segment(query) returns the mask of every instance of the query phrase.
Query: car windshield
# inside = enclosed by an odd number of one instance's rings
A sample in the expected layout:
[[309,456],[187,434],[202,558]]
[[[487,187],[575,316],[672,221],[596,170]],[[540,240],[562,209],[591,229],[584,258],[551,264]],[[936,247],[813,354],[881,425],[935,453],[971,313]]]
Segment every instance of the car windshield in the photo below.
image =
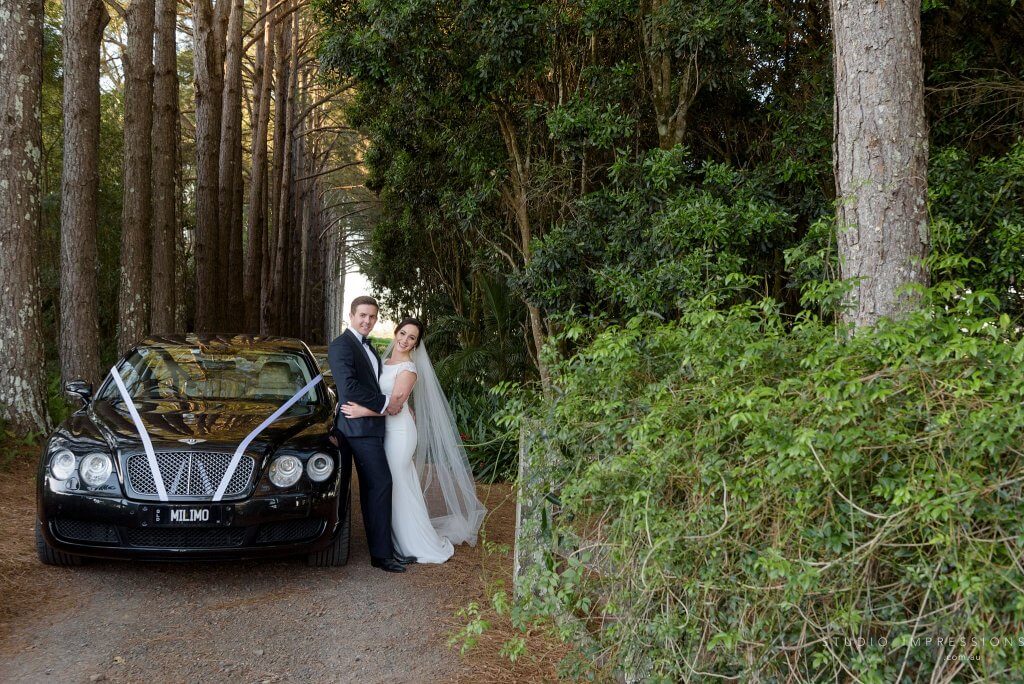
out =
[[[132,399],[236,400],[263,401],[282,403],[290,398],[312,379],[306,361],[299,352],[253,348],[203,348],[199,346],[183,344],[179,346],[155,346],[138,348],[117,369]],[[115,383],[109,383],[100,398],[117,399],[120,395]],[[316,403],[318,394],[313,386],[299,403]]]
[[325,375],[331,375],[331,369],[328,362],[328,356],[327,352],[313,352],[313,354],[321,372]]

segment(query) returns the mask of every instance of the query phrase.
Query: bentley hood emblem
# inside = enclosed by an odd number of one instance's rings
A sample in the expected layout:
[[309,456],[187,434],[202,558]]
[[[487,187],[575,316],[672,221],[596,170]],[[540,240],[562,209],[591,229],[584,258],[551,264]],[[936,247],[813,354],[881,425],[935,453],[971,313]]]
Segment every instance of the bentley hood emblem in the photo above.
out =
[[191,446],[199,443],[207,441],[206,439],[198,438],[182,438],[177,441],[182,442]]

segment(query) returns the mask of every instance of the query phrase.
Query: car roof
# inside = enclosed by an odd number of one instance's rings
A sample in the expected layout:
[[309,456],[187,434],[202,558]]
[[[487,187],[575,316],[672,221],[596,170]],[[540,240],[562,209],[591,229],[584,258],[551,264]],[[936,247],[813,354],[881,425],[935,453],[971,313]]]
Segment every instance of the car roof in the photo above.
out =
[[302,352],[307,350],[305,343],[297,338],[243,334],[193,333],[178,333],[170,334],[149,336],[140,342],[136,347],[156,347],[190,345],[196,345],[222,351],[249,349],[254,349]]

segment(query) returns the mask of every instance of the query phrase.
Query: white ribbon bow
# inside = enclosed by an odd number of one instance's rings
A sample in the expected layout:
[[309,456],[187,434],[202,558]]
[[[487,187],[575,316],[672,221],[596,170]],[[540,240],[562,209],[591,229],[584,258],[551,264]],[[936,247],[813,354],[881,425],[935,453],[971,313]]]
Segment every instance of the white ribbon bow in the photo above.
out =
[[[261,432],[274,422],[324,377],[320,373],[283,404],[243,439],[236,449],[225,473],[213,497],[213,501],[220,501],[247,447]],[[168,498],[150,437],[122,380],[114,367],[110,372],[133,421],[144,447],[160,501],[167,502]]]

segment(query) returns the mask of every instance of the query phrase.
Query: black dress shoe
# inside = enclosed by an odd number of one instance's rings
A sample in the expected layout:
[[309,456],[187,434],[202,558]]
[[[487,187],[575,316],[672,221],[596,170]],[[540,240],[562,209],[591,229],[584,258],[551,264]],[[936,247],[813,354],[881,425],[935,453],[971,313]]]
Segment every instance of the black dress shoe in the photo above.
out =
[[407,571],[405,567],[393,559],[389,558],[387,559],[371,558],[371,565],[374,567],[379,568],[387,572],[400,573]]
[[403,565],[413,564],[417,564],[417,558],[413,556],[408,556],[402,555],[396,552],[394,555],[394,560]]

